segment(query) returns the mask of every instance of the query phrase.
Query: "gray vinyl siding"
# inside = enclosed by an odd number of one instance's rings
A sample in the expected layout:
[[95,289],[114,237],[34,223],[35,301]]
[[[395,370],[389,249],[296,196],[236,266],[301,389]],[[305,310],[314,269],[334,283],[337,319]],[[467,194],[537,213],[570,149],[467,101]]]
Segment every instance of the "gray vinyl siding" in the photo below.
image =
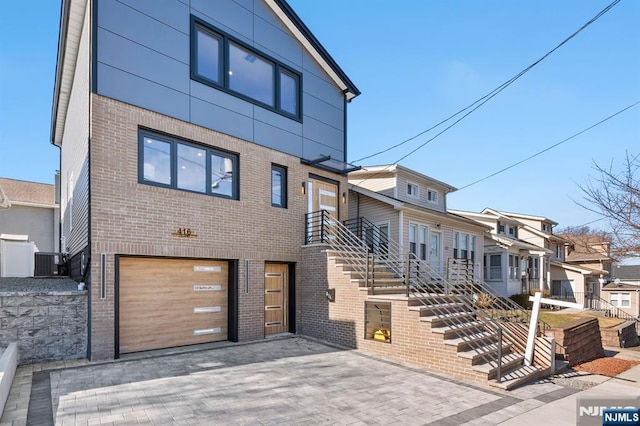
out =
[[10,208],[0,213],[0,234],[7,234],[28,235],[30,241],[35,243],[39,251],[44,252],[51,252],[56,251],[57,245],[54,238],[56,225],[55,220],[57,209],[51,208],[35,207],[13,204]]
[[[190,2],[177,0],[165,0],[159,3],[154,0],[98,0],[97,29],[97,69],[96,92],[102,95],[300,157],[311,159],[320,155],[329,155],[340,160],[345,160],[344,145],[344,96],[341,91],[262,0],[194,0]],[[301,96],[302,111],[301,122],[294,120],[225,92],[190,79],[190,18],[191,14],[251,46],[301,74],[302,91]]]
[[[66,241],[66,249],[72,256],[86,247],[88,243],[89,172],[88,167],[89,111],[90,82],[89,75],[89,13],[87,9],[85,16],[72,88],[62,141],[61,160],[61,199],[60,212],[63,223],[62,235]],[[70,176],[73,176],[73,188],[70,183]],[[73,210],[71,214],[71,205]]]
[[392,198],[395,197],[395,191],[396,181],[395,177],[380,177],[372,178],[366,175],[360,176],[356,174],[349,174],[349,181],[350,183],[387,196]]
[[387,204],[361,194],[356,194],[351,191],[349,202],[349,218],[354,219],[358,217],[362,217],[377,225],[381,223],[389,223],[389,238],[398,243],[399,227],[398,229],[399,213],[393,207]]
[[[397,179],[397,184],[398,188],[397,193],[397,198],[404,201],[441,212],[445,212],[445,188],[434,182],[422,179],[418,179],[398,174]],[[418,193],[419,197],[417,198],[408,195],[407,190],[408,182],[417,185],[419,189]],[[437,203],[429,201],[427,197],[428,190],[433,190],[438,193],[437,199]]]

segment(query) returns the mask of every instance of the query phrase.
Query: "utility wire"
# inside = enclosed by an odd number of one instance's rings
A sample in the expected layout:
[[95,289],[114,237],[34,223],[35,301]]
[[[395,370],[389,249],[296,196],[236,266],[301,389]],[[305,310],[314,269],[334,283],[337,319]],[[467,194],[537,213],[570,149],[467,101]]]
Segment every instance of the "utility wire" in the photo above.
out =
[[426,145],[445,132],[479,108],[526,73],[561,47],[583,30],[605,14],[622,0],[615,0],[572,34],[543,56],[510,79],[506,81],[492,91],[475,101],[471,104],[429,128],[399,143],[380,151],[353,161],[353,163],[359,162],[379,155],[385,153],[421,136],[426,133],[436,128],[478,104],[478,105],[451,125],[396,162],[397,163]]
[[640,99],[634,103],[624,108],[600,121],[563,140],[540,151],[528,157],[502,169],[487,176],[470,183],[458,189],[460,191],[469,187],[506,171],[521,164],[542,154],[596,127],[635,106],[640,104]]

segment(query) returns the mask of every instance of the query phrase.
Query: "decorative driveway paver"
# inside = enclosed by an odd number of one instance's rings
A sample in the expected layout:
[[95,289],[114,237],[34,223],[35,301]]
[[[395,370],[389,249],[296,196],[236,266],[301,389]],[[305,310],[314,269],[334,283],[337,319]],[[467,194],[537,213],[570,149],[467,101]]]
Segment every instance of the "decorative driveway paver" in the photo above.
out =
[[[359,351],[339,349],[299,337],[295,337],[143,359],[121,361],[48,371],[53,419],[59,425],[126,424],[250,424],[254,425],[309,424],[395,424],[399,425],[426,424],[451,425],[471,422],[480,425],[495,424],[528,411],[543,402],[532,400],[541,394],[567,389],[547,382],[537,393],[529,389],[524,398],[519,398],[517,393],[505,393],[458,382],[427,373],[423,370],[402,366],[363,354]],[[46,421],[43,417],[32,417],[29,422]]]

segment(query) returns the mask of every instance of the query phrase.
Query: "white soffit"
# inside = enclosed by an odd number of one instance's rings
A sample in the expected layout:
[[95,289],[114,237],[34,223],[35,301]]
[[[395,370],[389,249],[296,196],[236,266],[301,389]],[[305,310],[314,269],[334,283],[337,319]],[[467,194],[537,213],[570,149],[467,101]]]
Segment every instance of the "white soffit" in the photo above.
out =
[[70,0],[68,19],[66,22],[66,32],[63,36],[65,21],[65,17],[61,16],[61,36],[61,44],[58,48],[58,63],[57,78],[59,78],[58,87],[56,87],[56,99],[54,99],[55,109],[55,125],[54,144],[61,146],[71,90],[75,74],[76,64],[87,4],[87,0]]

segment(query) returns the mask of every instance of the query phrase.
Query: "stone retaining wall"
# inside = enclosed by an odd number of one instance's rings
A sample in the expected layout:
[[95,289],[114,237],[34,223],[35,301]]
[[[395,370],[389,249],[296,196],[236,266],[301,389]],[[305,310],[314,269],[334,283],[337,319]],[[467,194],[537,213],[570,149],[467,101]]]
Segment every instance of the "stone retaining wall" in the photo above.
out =
[[604,351],[602,343],[599,325],[596,318],[585,318],[573,321],[562,327],[550,329],[547,334],[555,338],[556,342],[556,355],[561,356],[564,360],[569,362],[569,366],[571,366],[592,360],[597,358],[604,357]]
[[634,321],[627,321],[615,327],[600,329],[602,336],[602,344],[605,346],[625,348],[637,346],[640,344]]
[[19,364],[40,362],[84,358],[87,354],[87,291],[66,291],[62,292],[0,292],[0,346],[7,346],[12,342],[17,342],[19,356],[18,360]]

